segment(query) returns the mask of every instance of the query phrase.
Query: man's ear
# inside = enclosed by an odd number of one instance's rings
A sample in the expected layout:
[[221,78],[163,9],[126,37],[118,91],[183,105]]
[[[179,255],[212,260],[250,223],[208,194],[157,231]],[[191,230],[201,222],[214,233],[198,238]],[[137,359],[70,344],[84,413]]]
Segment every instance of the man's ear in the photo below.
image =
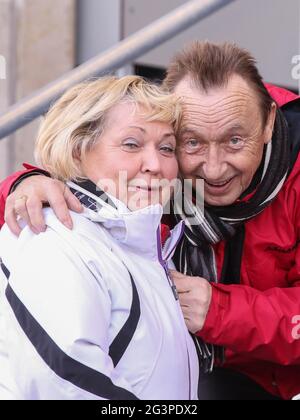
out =
[[271,110],[270,110],[266,126],[264,132],[265,136],[265,140],[264,143],[267,144],[272,140],[273,133],[276,116],[277,108],[277,106],[275,102],[273,102],[271,106]]

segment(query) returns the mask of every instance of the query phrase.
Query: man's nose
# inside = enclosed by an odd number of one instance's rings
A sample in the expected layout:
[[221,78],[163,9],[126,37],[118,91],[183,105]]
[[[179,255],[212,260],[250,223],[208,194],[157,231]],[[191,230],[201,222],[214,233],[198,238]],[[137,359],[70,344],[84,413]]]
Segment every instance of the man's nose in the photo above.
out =
[[226,172],[226,164],[224,161],[222,151],[216,146],[214,146],[209,148],[202,167],[203,171],[203,175],[207,181],[221,181],[223,176]]

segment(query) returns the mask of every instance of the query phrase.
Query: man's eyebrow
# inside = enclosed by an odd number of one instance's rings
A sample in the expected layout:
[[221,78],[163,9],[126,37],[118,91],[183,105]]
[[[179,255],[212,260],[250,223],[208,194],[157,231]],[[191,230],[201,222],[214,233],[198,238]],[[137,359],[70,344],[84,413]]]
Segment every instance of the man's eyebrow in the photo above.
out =
[[195,136],[199,136],[199,132],[198,134],[194,129],[188,128],[183,128],[179,131],[180,135],[187,134],[191,134]]
[[232,126],[228,127],[225,131],[225,133],[227,133],[235,131],[245,131],[245,127],[244,127],[240,124],[233,124]]
[[[240,124],[232,124],[234,125],[227,127],[229,128],[224,129],[224,134],[230,133],[236,131],[245,131],[245,127],[244,127]],[[192,134],[198,136],[202,135],[197,131],[191,128],[185,127],[187,128],[183,128],[180,130],[180,134],[187,134],[185,133]]]

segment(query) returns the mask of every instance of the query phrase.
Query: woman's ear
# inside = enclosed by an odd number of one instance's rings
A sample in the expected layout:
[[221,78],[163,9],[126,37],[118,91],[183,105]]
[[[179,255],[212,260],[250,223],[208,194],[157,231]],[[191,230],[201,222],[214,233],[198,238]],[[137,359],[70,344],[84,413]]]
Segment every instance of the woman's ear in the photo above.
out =
[[80,150],[78,146],[77,148],[74,149],[72,154],[73,156],[73,158],[77,164],[81,164],[82,162],[81,150]]
[[267,144],[272,140],[273,133],[276,116],[277,108],[277,106],[275,102],[273,102],[271,106],[271,110],[270,110],[266,126],[264,131],[265,135],[265,139],[264,143]]

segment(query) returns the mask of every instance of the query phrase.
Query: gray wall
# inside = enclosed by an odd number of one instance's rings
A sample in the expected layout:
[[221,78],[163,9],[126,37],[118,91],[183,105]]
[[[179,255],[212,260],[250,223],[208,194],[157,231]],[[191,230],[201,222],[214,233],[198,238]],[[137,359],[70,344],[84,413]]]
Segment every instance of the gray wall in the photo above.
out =
[[[217,42],[227,41],[234,41],[251,51],[258,60],[260,70],[266,80],[289,87],[297,88],[298,81],[292,79],[292,57],[300,52],[299,46],[300,40],[299,32],[300,12],[300,0],[237,0],[236,1],[177,37],[139,59],[140,63],[161,65],[166,66],[172,55],[186,43],[194,39],[206,39]],[[172,9],[187,2],[182,0],[169,0],[165,1],[157,0],[126,0],[125,29],[125,35],[129,35]]]
[[77,61],[79,64],[91,58],[110,47],[114,45],[121,39],[123,24],[122,15],[124,15],[122,8],[123,4],[122,0],[77,0]]
[[[6,78],[2,79],[0,73],[0,113],[4,113],[9,106],[56,79],[69,70],[74,67],[75,37],[75,0],[0,0],[0,56],[4,56],[6,63]],[[16,169],[20,169],[22,162],[34,163],[33,149],[40,119],[36,120],[14,133],[9,138],[0,140],[0,180]]]
[[[158,66],[166,66],[174,52],[190,41],[196,39],[207,39],[218,42],[225,41],[234,41],[251,51],[258,60],[260,69],[264,77],[268,81],[296,89],[299,81],[292,79],[292,57],[300,53],[299,44],[300,40],[299,31],[300,9],[299,0],[236,0],[235,2],[175,38],[152,51],[139,59],[137,63]],[[109,47],[123,37],[127,36],[180,5],[187,2],[183,0],[79,0],[79,24],[80,32],[78,54],[79,63]]]

